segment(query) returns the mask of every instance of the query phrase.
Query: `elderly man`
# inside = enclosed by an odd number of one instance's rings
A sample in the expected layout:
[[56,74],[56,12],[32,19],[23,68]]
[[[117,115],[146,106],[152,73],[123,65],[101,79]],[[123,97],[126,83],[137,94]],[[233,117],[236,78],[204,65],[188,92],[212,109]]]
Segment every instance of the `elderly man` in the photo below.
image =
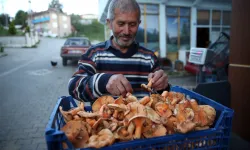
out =
[[153,52],[141,46],[134,40],[141,20],[140,21],[141,12],[138,3],[134,0],[112,0],[109,5],[107,23],[113,34],[109,40],[91,47],[81,58],[78,63],[78,69],[69,81],[69,93],[76,99],[87,102],[92,102],[102,95],[124,96],[125,97],[127,93],[131,93],[135,96],[139,98],[143,97],[150,94],[141,88],[141,84],[147,84],[151,78],[152,84],[152,88],[160,93],[164,90],[169,90],[168,79],[167,75],[160,68],[158,59]]

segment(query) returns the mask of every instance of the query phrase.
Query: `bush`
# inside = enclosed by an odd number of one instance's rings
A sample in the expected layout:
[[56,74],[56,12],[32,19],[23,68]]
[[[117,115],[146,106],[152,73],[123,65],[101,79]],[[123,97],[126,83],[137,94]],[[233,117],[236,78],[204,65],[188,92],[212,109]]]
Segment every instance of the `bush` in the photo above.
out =
[[26,26],[25,31],[25,33],[30,33],[30,27],[28,26]]
[[12,21],[9,26],[9,31],[8,32],[12,35],[16,35],[17,32],[15,26],[14,21]]

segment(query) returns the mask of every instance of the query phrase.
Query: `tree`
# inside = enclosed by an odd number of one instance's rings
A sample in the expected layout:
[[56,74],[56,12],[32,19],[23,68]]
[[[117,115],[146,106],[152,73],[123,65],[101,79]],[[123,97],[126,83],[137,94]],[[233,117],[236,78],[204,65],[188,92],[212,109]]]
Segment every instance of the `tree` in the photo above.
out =
[[[0,24],[3,26],[5,26],[6,24],[7,23],[7,26],[10,22],[10,18],[8,14],[1,14],[0,17]],[[7,22],[6,22],[6,21],[7,21]]]
[[15,23],[14,20],[10,23],[9,27],[9,31],[8,31],[11,35],[15,35],[17,32],[15,27]]
[[51,8],[55,9],[60,12],[63,12],[62,8],[63,6],[64,5],[60,4],[59,0],[52,0],[52,1],[49,5],[49,10]]
[[26,20],[27,22],[28,17],[28,13],[23,11],[24,10],[20,10],[16,13],[15,18],[15,24],[18,25],[22,25],[22,29],[23,28],[27,26]]

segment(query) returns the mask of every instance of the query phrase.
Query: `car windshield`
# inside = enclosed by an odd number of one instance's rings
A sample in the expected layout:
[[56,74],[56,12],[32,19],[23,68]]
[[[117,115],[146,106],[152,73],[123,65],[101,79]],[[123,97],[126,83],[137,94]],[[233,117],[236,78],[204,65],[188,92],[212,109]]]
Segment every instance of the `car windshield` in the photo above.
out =
[[78,46],[89,46],[90,44],[90,42],[88,40],[84,39],[68,39],[65,43],[64,45],[75,46],[73,45]]

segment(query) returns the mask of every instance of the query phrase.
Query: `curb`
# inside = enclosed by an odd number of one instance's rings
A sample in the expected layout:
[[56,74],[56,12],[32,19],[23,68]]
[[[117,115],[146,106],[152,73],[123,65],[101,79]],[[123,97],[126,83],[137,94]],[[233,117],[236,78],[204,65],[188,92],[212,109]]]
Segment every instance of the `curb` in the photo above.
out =
[[7,53],[1,52],[0,54],[0,58],[8,55]]

